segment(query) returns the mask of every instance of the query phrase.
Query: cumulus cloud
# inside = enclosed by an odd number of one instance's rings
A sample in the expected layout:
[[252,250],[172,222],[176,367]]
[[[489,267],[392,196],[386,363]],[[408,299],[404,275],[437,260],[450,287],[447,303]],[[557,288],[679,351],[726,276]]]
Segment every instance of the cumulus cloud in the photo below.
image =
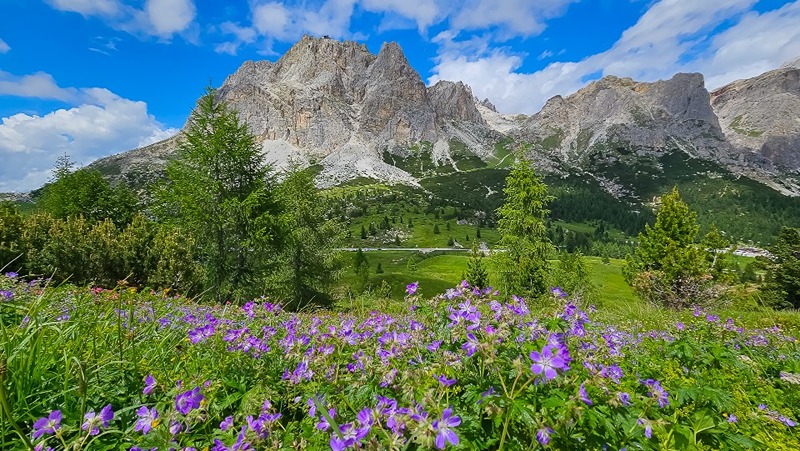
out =
[[62,11],[75,12],[87,17],[96,15],[109,17],[121,14],[124,8],[122,3],[117,0],[46,0],[54,8]]
[[485,29],[491,27],[502,27],[502,31],[498,33],[501,39],[519,35],[524,36],[536,35],[542,32],[546,26],[545,20],[563,15],[569,5],[578,0],[541,0],[537,1],[523,0],[468,0],[455,3],[450,20],[451,29],[464,30]]
[[0,54],[4,54],[7,53],[11,49],[9,45],[2,39],[0,39]]
[[75,88],[60,88],[51,75],[43,72],[38,72],[34,74],[22,76],[15,76],[7,72],[0,70],[0,95],[6,95],[20,97],[26,97],[57,100],[68,102],[74,101],[78,97],[79,93]]
[[142,10],[125,3],[121,0],[46,0],[49,5],[57,10],[78,13],[86,17],[97,17],[103,20],[113,28],[137,35],[145,34],[167,39],[178,33],[185,33],[187,38],[191,39],[190,29],[196,17],[196,8],[193,0],[145,0]]
[[[443,44],[429,84],[443,79],[460,80],[470,85],[478,98],[488,97],[501,111],[533,113],[539,110],[549,97],[573,93],[590,81],[605,75],[625,76],[644,81],[668,78],[680,71],[697,71],[705,74],[709,88],[715,88],[738,78],[749,77],[777,67],[784,61],[800,53],[800,30],[796,25],[800,20],[800,0],[766,13],[749,12],[757,0],[730,0],[723,4],[715,2],[688,2],[681,0],[661,0],[651,6],[633,26],[624,31],[612,47],[605,51],[575,62],[555,62],[538,71],[530,73],[518,72],[526,56],[489,46],[470,53],[463,53],[464,47],[456,44]],[[724,32],[713,34],[715,29],[728,25]]]
[[[532,36],[541,32],[545,27],[546,20],[564,14],[570,4],[579,0],[346,0],[296,0],[290,1],[250,0],[251,23],[247,27],[257,32],[263,43],[270,49],[273,41],[292,42],[305,33],[357,40],[365,36],[350,30],[352,16],[358,9],[383,16],[377,32],[416,27],[426,38],[429,27],[443,24],[448,32],[456,34],[460,31],[487,31],[495,41],[504,41],[515,36]],[[248,42],[235,37],[216,46],[218,52],[234,53],[239,46]]]
[[173,34],[187,29],[195,19],[196,13],[196,9],[193,0],[147,0],[144,9],[155,34],[162,36],[169,36]]
[[[4,163],[0,168],[0,192],[15,191],[25,191],[36,188],[47,180],[51,168],[57,157],[66,153],[78,163],[86,164],[100,157],[152,143],[167,138],[178,131],[167,128],[148,113],[147,106],[144,102],[125,99],[104,88],[90,88],[80,89],[68,88],[80,103],[76,106],[56,110],[42,116],[20,113],[0,119],[0,158]],[[44,92],[36,97],[47,97]],[[21,81],[27,77],[18,77]]]

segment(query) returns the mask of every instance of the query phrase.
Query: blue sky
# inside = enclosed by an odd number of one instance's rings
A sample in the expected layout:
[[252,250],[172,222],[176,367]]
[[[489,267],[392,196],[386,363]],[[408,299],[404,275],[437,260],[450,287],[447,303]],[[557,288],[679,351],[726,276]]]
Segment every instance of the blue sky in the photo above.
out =
[[46,181],[57,156],[66,153],[81,163],[166,138],[180,128],[207,82],[217,86],[244,61],[254,59],[276,60],[305,33],[362,42],[376,54],[384,41],[397,41],[427,84],[444,79],[465,81],[479,98],[488,98],[504,113],[535,113],[553,94],[567,95],[603,75],[629,76],[644,81],[667,78],[680,71],[702,71],[710,89],[775,68],[800,55],[800,0],[297,0],[293,1],[251,0],[0,0],[0,175],[0,192],[31,190]]

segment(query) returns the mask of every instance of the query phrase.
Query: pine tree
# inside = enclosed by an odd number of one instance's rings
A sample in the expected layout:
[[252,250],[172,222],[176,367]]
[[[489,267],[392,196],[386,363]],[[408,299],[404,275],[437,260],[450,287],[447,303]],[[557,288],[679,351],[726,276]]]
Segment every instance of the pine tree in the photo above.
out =
[[275,227],[277,206],[272,192],[273,178],[271,168],[265,165],[260,150],[246,124],[240,122],[237,114],[217,98],[216,91],[209,87],[190,117],[186,128],[182,133],[176,156],[166,167],[166,178],[157,190],[155,212],[165,224],[175,227],[190,236],[205,277],[204,286],[218,302],[232,297],[242,299],[255,295],[259,290],[258,283],[268,272],[270,262],[265,256],[272,255],[271,245]]
[[381,262],[378,262],[376,269],[376,274],[383,274],[384,272],[384,268],[383,270]]
[[792,228],[784,227],[780,232],[775,244],[769,248],[775,259],[763,262],[768,272],[764,290],[773,294],[779,306],[791,307],[796,309],[800,307],[800,228]]
[[500,245],[507,250],[495,254],[495,259],[505,294],[509,296],[513,294],[528,296],[539,296],[545,294],[549,287],[547,281],[549,270],[548,258],[556,251],[548,237],[545,222],[549,213],[547,205],[553,198],[547,194],[547,187],[536,175],[531,163],[526,160],[519,160],[512,168],[506,180],[505,195],[505,202],[497,211],[498,219],[498,230],[501,235]]
[[481,239],[482,238],[481,233],[481,229],[479,228],[477,228],[476,233],[476,237],[477,239]]
[[362,240],[367,238],[367,232],[365,227],[362,223],[361,227],[361,231],[360,235]]
[[664,196],[653,227],[646,225],[644,232],[639,234],[639,244],[632,255],[627,256],[628,263],[625,272],[626,280],[644,297],[650,300],[673,306],[682,306],[689,302],[697,302],[699,299],[690,299],[699,295],[701,281],[709,273],[706,264],[706,252],[696,242],[699,229],[695,212],[691,211],[681,198],[676,186],[671,192]]
[[479,250],[477,242],[473,242],[472,248],[466,274],[466,281],[472,286],[480,288],[486,288],[488,285],[488,273],[483,263],[484,256],[482,251]]
[[433,231],[434,234],[440,234],[440,230],[437,222],[434,226]]
[[730,281],[733,277],[733,272],[726,273],[727,270],[731,269],[730,242],[724,237],[715,224],[712,224],[710,231],[703,238],[701,245],[705,250],[706,260],[706,264],[708,271],[715,280],[720,281]]
[[325,204],[314,183],[314,176],[311,171],[294,168],[277,188],[276,193],[280,203],[280,248],[279,261],[272,286],[275,291],[285,299],[292,301],[292,307],[301,308],[309,303],[326,304],[331,301],[328,290],[339,274],[342,265],[341,254],[338,247],[342,240],[344,227],[332,218],[327,218]]
[[363,293],[369,281],[369,263],[365,254],[361,248],[359,248],[354,257],[353,268],[356,278],[356,285],[355,289],[357,294]]

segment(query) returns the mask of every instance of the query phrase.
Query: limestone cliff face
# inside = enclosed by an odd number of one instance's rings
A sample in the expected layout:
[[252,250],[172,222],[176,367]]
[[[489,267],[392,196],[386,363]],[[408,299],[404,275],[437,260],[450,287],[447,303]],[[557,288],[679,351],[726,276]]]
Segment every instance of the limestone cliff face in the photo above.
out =
[[[624,171],[644,164],[658,168],[662,156],[679,151],[699,160],[711,161],[738,174],[749,176],[789,194],[800,194],[800,64],[797,60],[758,77],[733,83],[710,94],[701,74],[677,74],[670,79],[648,83],[610,76],[595,81],[572,95],[552,97],[534,116],[501,114],[488,99],[479,102],[464,83],[441,81],[427,88],[396,43],[387,43],[374,55],[362,44],[305,36],[277,61],[246,61],[224,81],[217,94],[239,113],[255,135],[266,160],[280,168],[289,163],[322,166],[316,182],[323,187],[361,177],[412,184],[444,167],[460,172],[459,161],[468,161],[464,169],[495,161],[494,146],[500,141],[516,143],[542,170],[564,173],[578,169],[612,186],[616,176],[607,171]],[[111,178],[139,183],[160,170],[176,148],[180,134],[163,142],[102,159],[92,165]]]
[[711,93],[711,104],[719,120],[726,139],[735,147],[755,157],[763,157],[779,172],[800,175],[800,59],[786,64],[781,68],[747,80],[738,80]]
[[678,74],[670,79],[651,83],[639,83],[628,78],[606,77],[565,98],[557,96],[549,100],[540,112],[531,117],[513,133],[521,140],[532,143],[532,155],[540,154],[549,155],[562,161],[579,163],[586,159],[618,158],[622,155],[644,155],[661,153],[673,149],[679,149],[695,157],[733,164],[737,157],[732,154],[709,101],[702,74]]

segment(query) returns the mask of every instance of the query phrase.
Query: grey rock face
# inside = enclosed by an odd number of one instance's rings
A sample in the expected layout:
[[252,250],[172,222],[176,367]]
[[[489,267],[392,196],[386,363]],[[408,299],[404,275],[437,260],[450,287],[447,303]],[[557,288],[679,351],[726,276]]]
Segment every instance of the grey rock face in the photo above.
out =
[[800,174],[800,70],[787,63],[784,68],[768,72],[750,79],[736,81],[711,93],[711,103],[718,117],[727,140],[733,145],[755,158],[762,157],[778,170],[792,174]]
[[729,148],[709,101],[702,74],[677,74],[672,79],[650,83],[640,83],[627,78],[609,76],[591,84],[566,98],[559,96],[551,98],[540,112],[529,118],[514,134],[521,140],[534,144],[533,153],[549,155],[562,161],[578,163],[591,156],[603,158],[617,158],[620,153],[643,155],[678,148],[696,157],[731,163]]
[[[262,146],[266,160],[281,168],[291,161],[302,164],[319,162],[325,166],[317,182],[322,186],[362,176],[414,184],[416,180],[405,172],[383,162],[381,156],[384,151],[402,155],[419,142],[439,143],[439,149],[446,148],[450,139],[460,139],[471,153],[485,155],[492,150],[494,135],[477,110],[470,88],[461,83],[442,82],[427,89],[418,73],[411,67],[397,43],[385,43],[378,55],[373,54],[362,44],[305,36],[276,62],[248,61],[227,78],[219,90],[219,96],[238,112]],[[135,150],[105,162],[119,166],[131,166],[150,149]],[[154,162],[161,162],[170,151],[160,151]],[[158,149],[174,148],[175,140],[171,140]]]

